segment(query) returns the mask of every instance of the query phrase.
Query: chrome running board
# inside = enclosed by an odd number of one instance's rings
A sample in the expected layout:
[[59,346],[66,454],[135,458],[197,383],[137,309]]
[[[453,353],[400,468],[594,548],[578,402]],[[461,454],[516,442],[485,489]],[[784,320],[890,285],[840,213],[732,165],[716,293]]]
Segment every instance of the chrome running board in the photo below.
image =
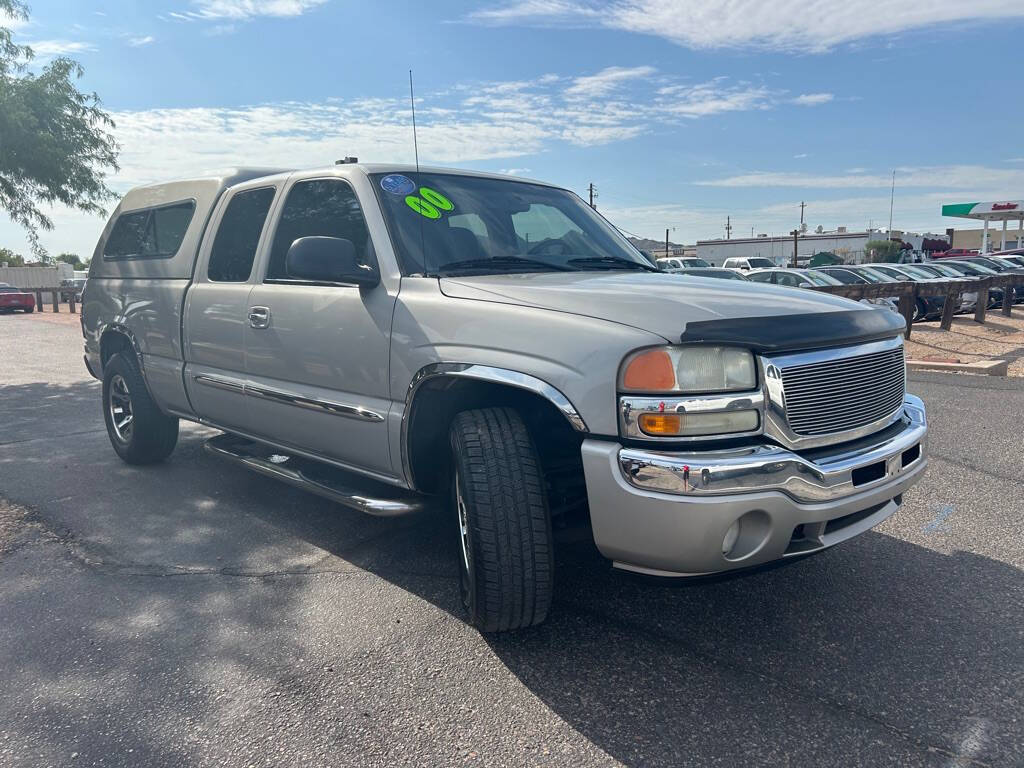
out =
[[424,497],[379,483],[313,460],[282,453],[272,447],[231,434],[221,434],[206,441],[203,448],[213,455],[227,459],[266,476],[276,479],[367,514],[385,517],[400,516],[414,513],[423,509],[426,502]]

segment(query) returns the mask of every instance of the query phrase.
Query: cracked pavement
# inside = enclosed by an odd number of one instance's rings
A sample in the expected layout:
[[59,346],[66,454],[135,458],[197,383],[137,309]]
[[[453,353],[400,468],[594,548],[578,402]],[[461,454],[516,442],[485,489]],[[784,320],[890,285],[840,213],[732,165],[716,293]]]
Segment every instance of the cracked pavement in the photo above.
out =
[[80,336],[74,323],[33,315],[0,318],[0,766],[245,765],[587,765],[1024,766],[1024,554],[1020,415],[1024,410],[1024,381],[931,374],[915,374],[910,387],[930,408],[932,467],[897,515],[881,527],[818,557],[747,577],[694,585],[666,585],[612,572],[585,538],[559,544],[556,603],[545,626],[510,636],[484,637],[461,622],[457,604],[454,538],[447,517],[437,510],[404,520],[367,517],[223,463],[200,450],[211,430],[187,424],[171,460],[154,468],[122,465],[108,445],[100,413],[99,388],[80,364]]

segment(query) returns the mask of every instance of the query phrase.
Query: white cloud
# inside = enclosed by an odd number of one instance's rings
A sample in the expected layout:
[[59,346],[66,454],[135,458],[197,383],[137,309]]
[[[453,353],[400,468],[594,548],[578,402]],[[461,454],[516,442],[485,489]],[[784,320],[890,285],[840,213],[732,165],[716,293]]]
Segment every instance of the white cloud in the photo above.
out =
[[512,168],[503,168],[499,170],[499,173],[516,176],[517,175],[522,175],[527,174],[531,172],[531,168],[518,168],[514,167]]
[[494,25],[523,24],[593,25],[655,36],[692,48],[751,48],[798,53],[822,53],[844,43],[939,25],[1024,17],[1024,5],[1018,0],[928,0],[778,0],[768,3],[758,0],[585,0],[515,0],[472,12],[466,17],[468,21]]
[[572,85],[564,91],[569,98],[594,98],[609,95],[622,84],[631,80],[646,78],[655,73],[656,69],[650,66],[624,67],[613,66],[604,69],[593,75],[579,77],[574,80]]
[[224,19],[242,21],[258,17],[292,17],[299,16],[312,9],[324,4],[328,0],[193,0],[192,4],[197,10],[181,12],[170,12],[170,16],[180,20],[211,19],[209,20]]
[[155,37],[151,35],[147,35],[145,36],[129,38],[128,44],[132,47],[140,47],[148,45],[155,41]]
[[807,94],[801,94],[793,99],[792,103],[802,106],[815,106],[831,102],[834,98],[834,94],[830,93],[811,93]]
[[[1024,188],[1024,169],[1008,169],[969,165],[896,168],[896,187],[931,187],[951,189],[1003,188],[1007,190]],[[889,188],[893,182],[891,173],[868,173],[862,172],[825,175],[758,171],[724,178],[695,182],[704,186],[739,188],[759,188],[780,187],[830,189]]]
[[[729,111],[767,109],[785,105],[785,95],[754,85],[734,83],[721,78],[698,84],[679,84],[661,77],[657,89],[637,78],[651,77],[653,68],[639,67],[576,77],[548,75],[534,81],[488,82],[456,85],[443,94],[427,94],[417,101],[420,159],[425,163],[455,165],[507,159],[510,173],[530,173],[512,159],[536,155],[567,145],[587,147],[631,139],[650,130]],[[109,183],[119,193],[137,185],[185,177],[236,165],[307,167],[328,165],[337,158],[352,154],[365,161],[413,162],[411,118],[404,98],[373,100],[277,103],[229,108],[182,108],[114,112],[115,136],[121,146],[120,171]],[[43,234],[43,244],[57,252],[71,248],[70,239],[82,241],[71,250],[83,252],[81,242],[94,242],[103,221],[61,209],[57,232]],[[0,224],[0,243],[7,234],[19,238],[21,234]],[[608,81],[636,87],[606,89]]]
[[779,93],[762,86],[741,85],[728,85],[721,77],[711,81],[695,85],[681,85],[667,86],[659,89],[659,108],[668,114],[693,119],[728,112],[770,109]]
[[33,51],[38,58],[49,58],[49,57],[90,52],[95,50],[95,46],[89,43],[78,41],[72,41],[60,39],[53,39],[51,40],[42,40],[24,43],[32,48]]
[[805,153],[799,153],[794,155],[793,156],[794,159],[800,159],[807,158],[809,154]]

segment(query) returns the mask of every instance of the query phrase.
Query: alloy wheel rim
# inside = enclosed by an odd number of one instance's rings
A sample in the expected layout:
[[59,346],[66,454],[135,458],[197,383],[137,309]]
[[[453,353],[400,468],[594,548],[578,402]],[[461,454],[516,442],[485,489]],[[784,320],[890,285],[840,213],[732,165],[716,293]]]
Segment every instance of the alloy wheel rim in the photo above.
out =
[[133,412],[130,392],[126,382],[121,375],[117,374],[112,377],[109,390],[108,407],[113,429],[118,439],[124,443],[130,442],[132,436],[134,416]]
[[464,569],[468,575],[469,570],[469,560],[468,556],[469,546],[468,513],[466,505],[462,493],[460,473],[456,469],[455,480],[455,487],[456,507],[459,529],[459,539]]

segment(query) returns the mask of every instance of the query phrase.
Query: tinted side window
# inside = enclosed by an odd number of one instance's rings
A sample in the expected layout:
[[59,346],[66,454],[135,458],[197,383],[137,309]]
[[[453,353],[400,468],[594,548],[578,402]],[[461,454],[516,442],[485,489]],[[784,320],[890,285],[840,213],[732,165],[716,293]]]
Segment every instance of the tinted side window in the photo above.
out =
[[116,221],[104,249],[104,258],[173,257],[180,247],[193,216],[196,205],[192,200],[155,208],[124,213]]
[[146,234],[150,211],[140,211],[122,214],[116,221],[105,246],[104,257],[122,257],[143,254],[150,249],[150,244],[146,240]]
[[244,282],[249,278],[260,238],[275,192],[274,187],[238,192],[229,202],[219,225],[212,248],[208,269],[208,276],[211,281]]
[[288,279],[285,264],[287,252],[294,240],[309,236],[324,236],[348,239],[353,243],[357,259],[366,264],[367,251],[370,246],[368,230],[357,197],[348,183],[337,179],[320,179],[300,182],[294,185],[286,199],[274,238],[266,279]]

